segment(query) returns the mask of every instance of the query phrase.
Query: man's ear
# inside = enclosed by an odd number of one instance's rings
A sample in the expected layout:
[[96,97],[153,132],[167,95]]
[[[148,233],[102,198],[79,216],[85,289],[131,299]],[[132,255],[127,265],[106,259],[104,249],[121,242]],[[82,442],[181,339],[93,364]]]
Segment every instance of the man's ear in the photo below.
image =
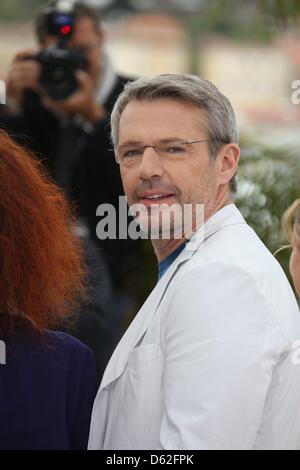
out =
[[238,144],[234,143],[224,145],[219,151],[218,154],[218,179],[219,185],[223,185],[229,183],[229,182],[237,172],[238,163],[240,154],[240,150]]

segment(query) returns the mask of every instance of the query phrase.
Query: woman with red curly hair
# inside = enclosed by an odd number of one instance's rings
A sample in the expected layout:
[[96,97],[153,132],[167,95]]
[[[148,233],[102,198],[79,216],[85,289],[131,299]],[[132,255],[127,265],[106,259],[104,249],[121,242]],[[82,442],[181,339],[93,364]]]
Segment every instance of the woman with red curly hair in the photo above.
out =
[[76,339],[66,334],[48,330],[63,321],[84,297],[84,285],[85,273],[82,261],[82,252],[80,244],[72,231],[74,221],[64,197],[57,187],[48,179],[39,163],[0,131],[0,345],[0,449],[85,449],[87,444],[91,411],[96,392],[96,375],[94,359],[90,350]]

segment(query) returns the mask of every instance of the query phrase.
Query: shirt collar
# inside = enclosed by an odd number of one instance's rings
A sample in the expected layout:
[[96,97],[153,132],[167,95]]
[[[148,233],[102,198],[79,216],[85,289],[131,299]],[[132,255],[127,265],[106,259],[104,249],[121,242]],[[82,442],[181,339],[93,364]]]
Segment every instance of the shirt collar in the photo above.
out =
[[102,72],[100,76],[96,87],[94,97],[95,95],[96,102],[102,105],[106,105],[105,104],[117,82],[117,76],[114,70],[111,62],[107,54],[103,54],[103,59]]

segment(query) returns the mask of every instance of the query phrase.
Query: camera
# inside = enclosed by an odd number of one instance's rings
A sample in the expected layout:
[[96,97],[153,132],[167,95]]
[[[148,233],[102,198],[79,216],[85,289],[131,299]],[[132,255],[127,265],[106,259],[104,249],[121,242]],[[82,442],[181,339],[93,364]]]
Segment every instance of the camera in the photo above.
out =
[[57,37],[58,41],[54,46],[40,52],[34,57],[41,65],[40,83],[49,97],[54,100],[63,100],[69,97],[78,89],[79,85],[75,73],[79,69],[85,70],[87,67],[87,60],[84,53],[70,49],[67,44],[71,37],[72,37],[75,17],[74,12],[74,1],[68,0],[61,0],[56,2],[53,6],[46,7],[43,13],[45,20],[47,32],[48,35]]

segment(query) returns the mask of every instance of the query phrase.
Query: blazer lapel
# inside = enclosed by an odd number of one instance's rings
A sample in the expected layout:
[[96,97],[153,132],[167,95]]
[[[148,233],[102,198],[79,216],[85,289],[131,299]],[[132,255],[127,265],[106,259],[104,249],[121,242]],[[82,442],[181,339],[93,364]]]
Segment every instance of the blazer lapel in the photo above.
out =
[[135,317],[116,348],[112,356],[106,369],[100,386],[100,390],[104,389],[108,384],[120,376],[125,368],[128,361],[128,357],[129,353],[134,347],[147,330],[158,308],[168,286],[180,266],[192,256],[193,252],[187,252],[184,250],[157,284]]

